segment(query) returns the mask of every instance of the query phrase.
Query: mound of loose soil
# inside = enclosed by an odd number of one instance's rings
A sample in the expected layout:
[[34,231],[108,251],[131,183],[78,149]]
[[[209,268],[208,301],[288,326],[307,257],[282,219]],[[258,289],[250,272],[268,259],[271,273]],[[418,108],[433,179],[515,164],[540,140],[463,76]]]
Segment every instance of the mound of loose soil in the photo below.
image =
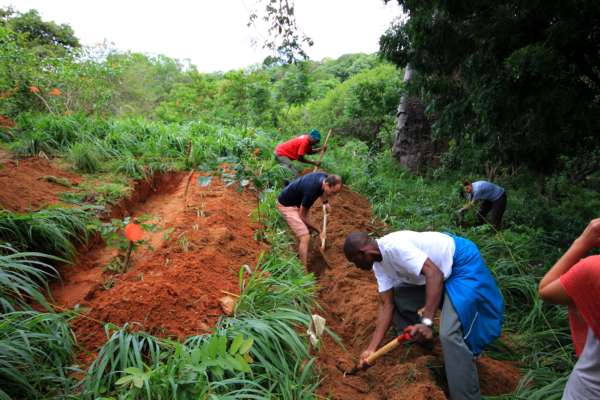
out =
[[158,177],[152,182],[138,183],[131,198],[122,202],[115,210],[117,214],[129,214],[138,217],[145,214],[153,216],[152,222],[159,226],[156,232],[145,232],[145,238],[153,247],[143,246],[134,252],[131,264],[126,273],[116,274],[106,271],[105,267],[116,254],[116,250],[100,245],[80,254],[74,265],[62,267],[63,282],[54,284],[52,291],[58,305],[67,309],[79,304],[89,311],[72,323],[79,343],[90,352],[94,352],[106,339],[101,322],[110,322],[120,325],[129,322],[133,327],[159,336],[183,339],[188,336],[205,333],[213,327],[222,312],[218,299],[224,296],[224,292],[239,293],[238,273],[242,264],[255,264],[259,252],[266,247],[252,239],[258,225],[252,222],[250,214],[257,204],[256,197],[248,191],[238,192],[233,188],[226,188],[217,177],[206,188],[198,184],[198,172],[192,175],[181,173]]
[[8,210],[20,212],[39,209],[45,206],[59,202],[58,194],[65,192],[73,190],[59,183],[54,178],[58,178],[66,183],[76,185],[80,183],[81,178],[75,174],[67,172],[56,167],[46,159],[40,158],[30,158],[22,160],[3,160],[0,167],[0,206]]
[[[361,352],[367,347],[374,329],[379,302],[375,278],[371,271],[362,271],[349,264],[343,254],[343,244],[346,236],[352,231],[369,231],[381,235],[386,227],[373,220],[367,199],[345,188],[340,194],[331,200],[332,211],[328,219],[328,243],[325,254],[330,266],[320,274],[318,301],[323,307],[322,316],[327,319],[327,325],[341,337],[341,344],[337,344],[331,337],[325,337],[319,354],[318,365],[324,380],[317,392],[328,399],[446,399],[443,360],[439,340],[435,344],[433,351],[426,350],[417,345],[399,348],[383,357],[369,370],[352,377],[344,377],[340,370],[347,370],[353,366]],[[483,357],[479,363],[480,382],[483,394],[512,393],[520,377],[519,370],[512,364]],[[324,268],[324,263],[317,250],[312,252],[313,269],[319,270]],[[311,218],[315,221],[322,221],[322,211],[315,205]]]

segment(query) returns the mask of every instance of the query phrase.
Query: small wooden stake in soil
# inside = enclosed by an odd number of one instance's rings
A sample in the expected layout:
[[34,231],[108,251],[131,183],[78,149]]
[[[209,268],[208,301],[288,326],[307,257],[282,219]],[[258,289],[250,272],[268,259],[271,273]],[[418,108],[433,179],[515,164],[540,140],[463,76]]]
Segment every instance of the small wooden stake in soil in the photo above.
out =
[[321,234],[321,251],[324,251],[325,249],[327,233],[327,222],[328,214],[326,205],[323,205],[323,228]]

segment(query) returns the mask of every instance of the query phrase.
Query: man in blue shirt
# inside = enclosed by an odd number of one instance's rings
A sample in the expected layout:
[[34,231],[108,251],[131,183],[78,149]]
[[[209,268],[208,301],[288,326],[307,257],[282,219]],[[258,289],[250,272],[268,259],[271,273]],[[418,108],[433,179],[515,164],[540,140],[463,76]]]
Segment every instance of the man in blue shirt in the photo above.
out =
[[308,258],[308,251],[310,236],[310,232],[320,233],[319,229],[311,223],[308,217],[309,209],[319,197],[329,210],[328,197],[338,193],[342,188],[342,180],[340,176],[336,175],[330,175],[320,172],[316,172],[307,174],[296,179],[286,186],[279,196],[277,206],[279,211],[283,215],[292,231],[299,241],[298,249],[301,261],[307,268]]
[[[480,208],[477,214],[478,220],[480,224],[486,222],[491,223],[495,230],[499,230],[501,226],[502,218],[506,208],[507,196],[505,189],[497,185],[487,181],[480,181],[472,182],[465,180],[463,185],[469,199],[469,203],[458,212],[461,220],[464,212],[470,208],[478,201],[480,202]],[[491,216],[488,222],[487,215],[491,210]]]

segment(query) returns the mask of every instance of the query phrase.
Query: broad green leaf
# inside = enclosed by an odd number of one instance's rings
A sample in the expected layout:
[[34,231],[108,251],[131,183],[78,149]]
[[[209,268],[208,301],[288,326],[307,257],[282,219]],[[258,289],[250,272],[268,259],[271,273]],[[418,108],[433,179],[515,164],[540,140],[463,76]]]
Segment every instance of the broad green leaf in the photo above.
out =
[[125,385],[131,382],[134,378],[134,376],[129,375],[127,376],[122,377],[115,382],[116,385]]
[[253,344],[253,338],[250,337],[244,341],[240,347],[239,352],[240,354],[244,354],[248,352],[249,351]]
[[231,370],[241,370],[242,366],[241,365],[237,359],[228,354],[228,355],[225,356],[224,360],[226,367],[226,369]]
[[217,355],[218,347],[218,337],[214,334],[210,339],[208,345],[208,354],[210,359],[215,359]]
[[191,356],[191,363],[194,364],[199,364],[202,358],[202,349],[201,347],[197,347],[196,349],[192,351]]
[[127,367],[129,368],[125,368],[124,372],[125,372],[132,375],[138,375],[143,373],[143,371],[136,367]]
[[243,356],[237,354],[236,353],[235,358],[239,364],[239,370],[243,372],[247,373],[251,372],[251,369],[248,363]]
[[144,384],[144,378],[139,376],[137,376],[133,378],[133,382],[134,386],[138,388],[142,388]]
[[226,354],[227,350],[227,337],[225,336],[219,336],[218,339],[218,354],[219,356],[223,356]]
[[235,355],[239,349],[244,339],[242,334],[238,334],[233,340],[230,347],[229,352],[231,355]]

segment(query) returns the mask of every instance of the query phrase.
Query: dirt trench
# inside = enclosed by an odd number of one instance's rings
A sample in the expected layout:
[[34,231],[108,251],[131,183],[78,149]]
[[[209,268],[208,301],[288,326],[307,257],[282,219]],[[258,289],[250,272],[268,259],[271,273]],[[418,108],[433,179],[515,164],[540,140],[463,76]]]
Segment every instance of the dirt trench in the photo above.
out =
[[[341,346],[327,335],[320,350],[317,364],[323,380],[318,390],[320,397],[336,399],[367,399],[371,400],[398,399],[430,400],[447,398],[440,343],[436,341],[432,352],[417,345],[399,348],[380,359],[374,367],[355,376],[344,378],[339,368],[347,369],[353,366],[361,352],[366,348],[373,332],[378,308],[378,296],[376,282],[372,272],[359,270],[347,262],[343,254],[343,243],[349,233],[355,231],[369,231],[381,236],[386,228],[372,217],[368,200],[344,187],[342,192],[331,200],[332,211],[329,216],[327,229],[328,243],[325,253],[330,268],[325,268],[325,264],[317,249],[312,251],[312,267],[322,272],[319,279],[318,301],[324,310],[318,313],[326,318],[328,326],[341,337]],[[494,360],[484,356],[478,362],[482,394],[493,395],[513,392],[520,377],[520,370],[510,363]],[[322,221],[321,205],[315,204],[311,217],[313,221]],[[388,333],[388,340],[393,338]]]
[[84,314],[73,321],[72,325],[79,344],[86,350],[79,358],[85,363],[92,359],[96,351],[106,340],[102,324],[109,321],[120,326],[128,322],[133,329],[139,329],[158,336],[184,339],[189,336],[209,332],[223,312],[218,301],[226,292],[239,293],[238,272],[243,264],[254,265],[261,250],[266,250],[266,245],[256,242],[253,236],[258,226],[252,219],[250,214],[257,204],[256,195],[246,190],[238,193],[234,187],[227,187],[215,176],[207,187],[200,185],[198,179],[202,174],[172,173],[137,183],[132,196],[113,208],[113,217],[148,215],[157,227],[155,231],[143,233],[149,245],[141,246],[134,252],[127,272],[119,274],[107,270],[107,266],[117,254],[117,250],[100,243],[81,251],[72,266],[66,265],[61,268],[62,282],[56,282],[51,288],[54,301],[60,308],[70,309],[78,305],[83,307]]

